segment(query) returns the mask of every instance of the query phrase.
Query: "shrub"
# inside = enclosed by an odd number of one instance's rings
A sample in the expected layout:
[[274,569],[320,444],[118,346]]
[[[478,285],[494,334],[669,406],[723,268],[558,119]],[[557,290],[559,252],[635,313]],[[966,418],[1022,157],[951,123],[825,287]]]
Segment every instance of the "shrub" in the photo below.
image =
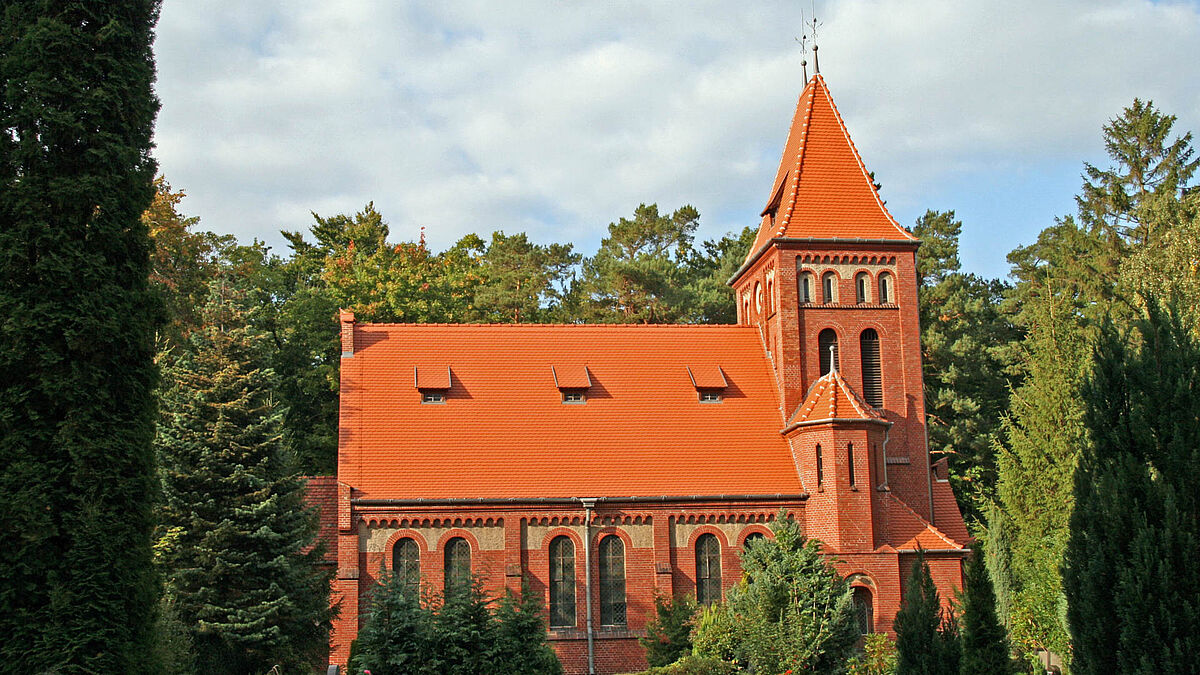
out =
[[846,671],[847,675],[894,675],[897,667],[896,645],[885,634],[873,633],[866,637],[863,653],[857,655],[848,661]]
[[698,656],[733,662],[737,662],[738,632],[738,627],[734,618],[727,606],[719,604],[714,604],[703,608],[700,613],[692,637],[693,653]]
[[715,658],[693,655],[686,656],[671,664],[660,667],[654,667],[635,675],[734,675],[739,672],[738,668],[733,664]]
[[639,638],[639,642],[646,651],[647,662],[652,666],[664,666],[672,664],[691,653],[692,647],[691,633],[697,611],[696,601],[689,596],[674,598],[667,596],[655,596],[656,617],[646,627],[647,633],[645,637]]

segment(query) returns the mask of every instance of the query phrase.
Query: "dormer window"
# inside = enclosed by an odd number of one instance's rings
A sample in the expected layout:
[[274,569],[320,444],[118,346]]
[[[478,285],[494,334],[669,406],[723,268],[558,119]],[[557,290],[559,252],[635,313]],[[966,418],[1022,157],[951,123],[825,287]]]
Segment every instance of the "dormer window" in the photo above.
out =
[[585,365],[559,365],[551,367],[552,376],[556,387],[560,390],[562,403],[567,404],[581,404],[586,403],[588,391],[592,384],[589,371]]
[[420,392],[422,404],[441,404],[446,402],[446,395],[452,384],[452,375],[448,366],[414,366],[414,387]]
[[720,403],[722,399],[722,394],[728,386],[723,370],[718,365],[696,365],[686,367],[690,381],[697,392],[699,401],[703,403]]

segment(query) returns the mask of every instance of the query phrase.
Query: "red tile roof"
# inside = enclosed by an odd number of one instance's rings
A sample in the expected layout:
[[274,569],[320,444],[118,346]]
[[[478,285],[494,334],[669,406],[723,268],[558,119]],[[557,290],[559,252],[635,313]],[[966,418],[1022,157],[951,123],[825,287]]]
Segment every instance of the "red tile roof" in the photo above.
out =
[[[932,483],[932,491],[934,520],[940,530],[944,531],[950,537],[965,544],[971,539],[950,484],[947,480],[937,478],[936,473]],[[945,462],[944,458],[939,462]]]
[[706,366],[696,365],[687,367],[688,374],[693,384],[696,389],[723,389],[729,385],[720,367],[712,364]]
[[929,550],[959,549],[963,547],[965,541],[957,541],[927,522],[901,500],[891,493],[887,493],[885,499],[887,522],[886,542],[898,550],[914,550],[918,548]]
[[[798,494],[803,492],[789,448],[780,433],[781,419],[774,378],[755,328],[744,326],[458,325],[357,324],[353,357],[342,359],[342,378],[339,477],[366,498],[491,498]],[[448,364],[454,376],[444,404],[423,404],[407,378],[416,363]],[[563,405],[551,368],[587,370],[591,383],[584,405]],[[701,404],[687,372],[719,368],[728,384],[719,404]]]
[[842,420],[852,419],[884,422],[882,415],[870,406],[854,391],[837,370],[832,370],[814,382],[805,399],[797,409],[789,422],[789,426],[837,419]]
[[774,237],[916,241],[915,237],[904,230],[891,215],[880,198],[820,74],[813,77],[801,94],[756,240],[747,257],[748,262]]
[[442,390],[450,388],[452,379],[449,367],[444,365],[419,365],[414,367],[414,384],[416,389],[425,389]]
[[560,389],[583,389],[590,388],[592,383],[588,372],[586,366],[579,365],[569,366],[560,365],[557,367],[551,366],[551,371],[556,387]]

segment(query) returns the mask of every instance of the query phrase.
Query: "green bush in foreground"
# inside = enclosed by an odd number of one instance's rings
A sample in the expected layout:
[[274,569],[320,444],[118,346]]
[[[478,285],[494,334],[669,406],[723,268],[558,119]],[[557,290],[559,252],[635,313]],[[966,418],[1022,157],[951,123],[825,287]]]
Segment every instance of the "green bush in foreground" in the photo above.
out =
[[647,662],[651,666],[666,666],[691,653],[692,645],[691,633],[697,612],[696,600],[689,596],[674,598],[659,595],[655,597],[656,617],[646,625],[647,636],[639,638],[639,642],[646,651]]

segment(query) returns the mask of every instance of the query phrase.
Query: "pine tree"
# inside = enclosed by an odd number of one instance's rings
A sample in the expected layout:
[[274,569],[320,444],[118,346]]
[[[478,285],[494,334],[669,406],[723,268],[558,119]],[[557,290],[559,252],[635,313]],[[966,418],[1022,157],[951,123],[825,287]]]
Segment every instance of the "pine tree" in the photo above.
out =
[[191,335],[191,349],[171,357],[165,373],[169,388],[164,392],[158,445],[163,468],[163,527],[170,541],[163,559],[168,592],[173,597],[181,621],[188,626],[201,673],[263,672],[278,664],[287,669],[309,668],[326,646],[330,614],[328,605],[329,577],[320,566],[320,550],[315,548],[316,520],[303,501],[303,483],[281,451],[280,412],[271,395],[272,372],[261,367],[264,337],[249,325],[245,292],[219,279],[212,283],[210,298],[202,313],[204,327]]
[[13,672],[142,672],[154,668],[147,660],[156,596],[150,545],[154,491],[153,449],[155,369],[153,339],[164,312],[148,285],[151,243],[140,217],[152,198],[155,163],[149,155],[157,102],[152,89],[154,69],[151,47],[159,3],[153,0],[95,4],[73,0],[40,0],[5,4],[0,15],[0,287],[0,519],[0,661]]
[[962,605],[961,626],[962,659],[959,672],[963,675],[1006,675],[1011,672],[1007,634],[997,618],[995,596],[986,565],[984,549],[977,542],[973,547],[972,557],[967,561]]
[[1073,672],[1087,674],[1116,672],[1143,675],[1154,673],[1200,673],[1200,512],[1200,498],[1191,475],[1200,457],[1200,409],[1194,394],[1200,387],[1200,343],[1174,311],[1164,311],[1153,300],[1146,302],[1147,315],[1123,334],[1109,324],[1101,335],[1094,370],[1083,391],[1090,439],[1075,474],[1076,510],[1072,517],[1064,574],[1069,620],[1075,648]]
[[918,264],[920,327],[930,450],[948,456],[951,482],[963,513],[970,519],[980,519],[983,504],[994,495],[997,478],[996,442],[1000,435],[1000,423],[1016,373],[1011,363],[1015,344],[1021,335],[1002,308],[1002,298],[1008,288],[1001,282],[961,272],[958,254],[962,224],[952,212],[927,211],[910,231],[922,241]]
[[952,615],[943,612],[939,595],[922,552],[918,553],[904,591],[900,610],[897,614],[895,622],[897,658],[897,675],[941,675],[958,672],[960,651],[957,628]]
[[656,204],[642,204],[636,209],[633,219],[622,218],[608,227],[608,236],[603,239],[596,255],[583,261],[583,275],[579,285],[583,296],[584,317],[589,320],[620,323],[672,323],[682,317],[685,300],[681,262],[691,244],[693,234],[698,225],[699,214],[693,206],[683,206],[669,215],[660,215]]

